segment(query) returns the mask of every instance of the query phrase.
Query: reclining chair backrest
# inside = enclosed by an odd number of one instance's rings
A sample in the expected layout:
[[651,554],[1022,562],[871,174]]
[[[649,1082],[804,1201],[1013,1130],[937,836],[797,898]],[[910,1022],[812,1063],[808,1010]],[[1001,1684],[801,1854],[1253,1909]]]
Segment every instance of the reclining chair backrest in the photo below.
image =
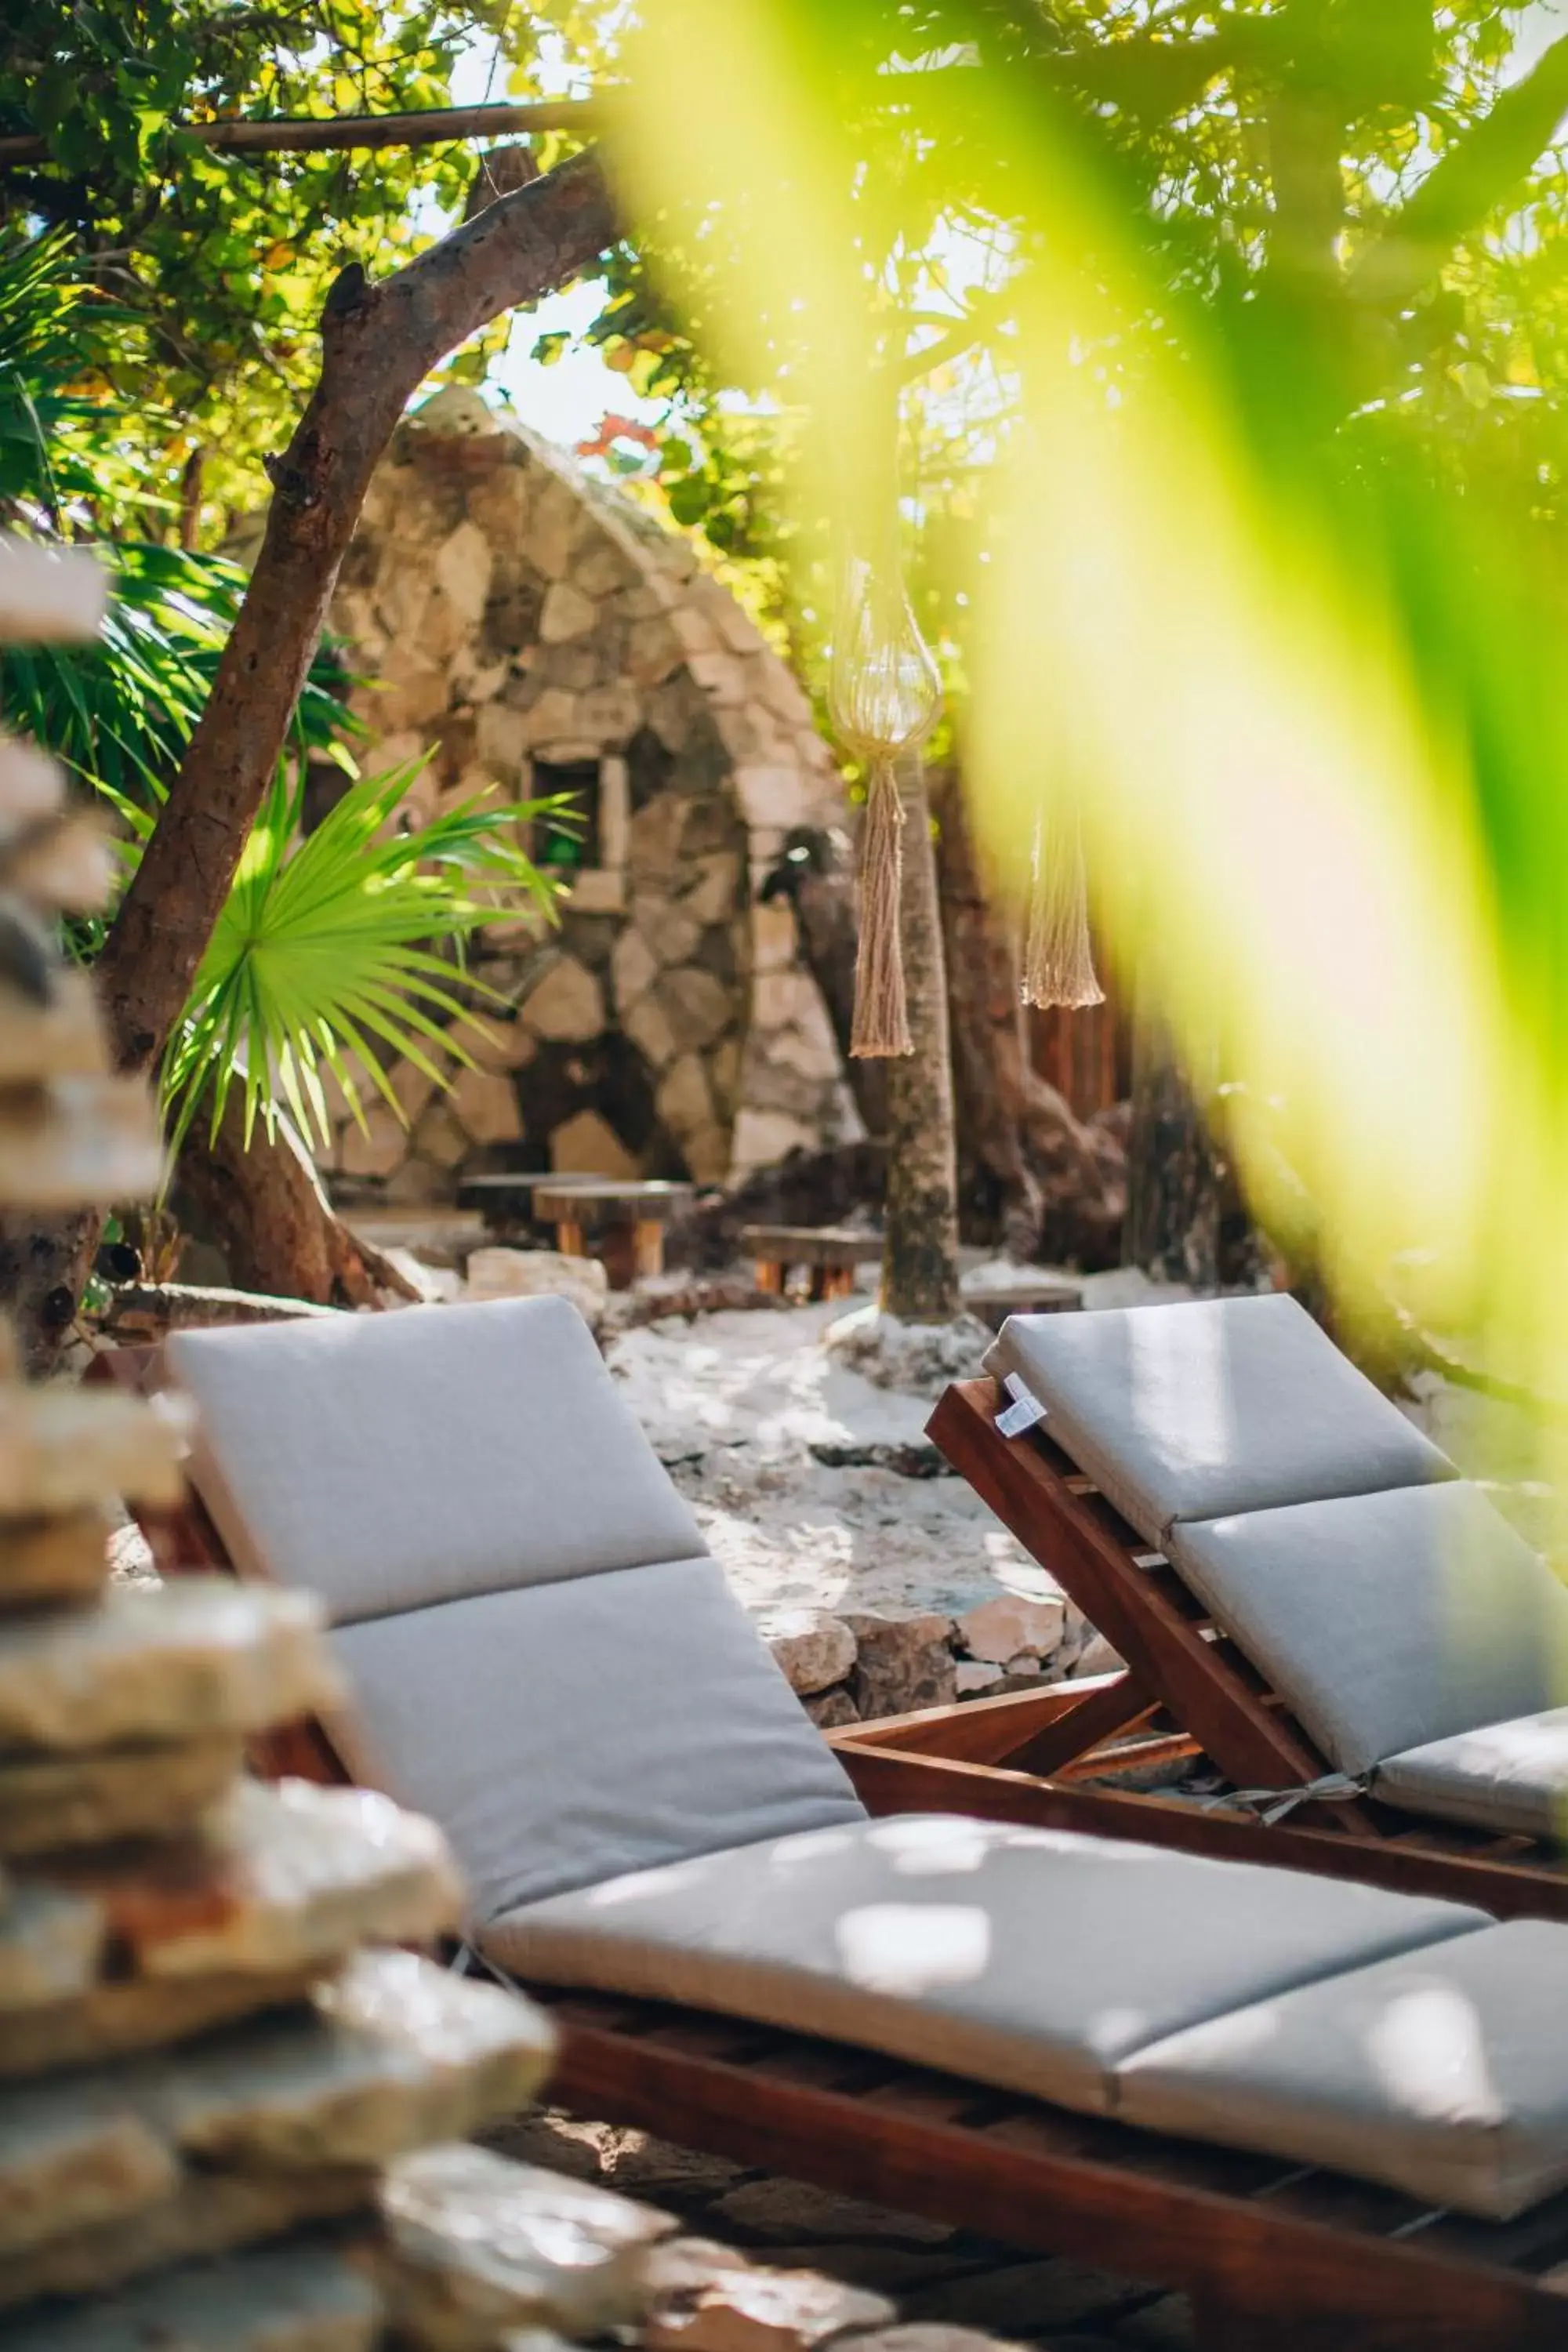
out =
[[1046,1427],[1151,1546],[1168,1555],[1215,1619],[1268,1675],[1322,1751],[1338,1769],[1357,1774],[1415,1746],[1538,1712],[1562,1696],[1568,1659],[1568,1593],[1473,1485],[1347,1360],[1294,1299],[1271,1295],[1056,1317],[1011,1318],[986,1360],[990,1371],[1018,1376],[1047,1411]]
[[331,1732],[352,1770],[440,1819],[466,1865],[477,1921],[533,1898],[644,1867],[862,1815],[847,1779],[733,1598],[688,1510],[621,1398],[582,1318],[563,1300],[542,1297],[176,1334],[165,1349],[170,1375],[197,1403],[191,1476],[240,1571],[313,1590],[324,1599],[355,1706]]

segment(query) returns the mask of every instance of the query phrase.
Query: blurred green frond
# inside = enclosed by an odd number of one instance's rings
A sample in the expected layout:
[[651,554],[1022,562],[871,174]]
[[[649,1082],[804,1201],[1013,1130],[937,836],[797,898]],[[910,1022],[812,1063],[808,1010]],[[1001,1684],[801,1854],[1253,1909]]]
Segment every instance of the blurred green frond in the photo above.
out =
[[484,1033],[468,998],[492,994],[432,945],[444,940],[460,944],[481,924],[515,911],[520,898],[549,918],[553,891],[518,844],[518,825],[555,811],[552,803],[504,803],[486,793],[460,803],[410,835],[389,830],[418,764],[359,781],[310,835],[300,838],[303,784],[280,774],[251,836],[230,898],[197,976],[185,1019],[171,1047],[163,1080],[176,1149],[205,1102],[215,1135],[235,1084],[243,1087],[247,1139],[259,1117],[268,1130],[284,1106],[306,1136],[331,1137],[322,1076],[330,1072],[363,1125],[363,1103],[351,1056],[399,1118],[405,1117],[383,1066],[399,1056],[444,1084],[444,1058],[470,1059],[446,1024],[465,1023]]

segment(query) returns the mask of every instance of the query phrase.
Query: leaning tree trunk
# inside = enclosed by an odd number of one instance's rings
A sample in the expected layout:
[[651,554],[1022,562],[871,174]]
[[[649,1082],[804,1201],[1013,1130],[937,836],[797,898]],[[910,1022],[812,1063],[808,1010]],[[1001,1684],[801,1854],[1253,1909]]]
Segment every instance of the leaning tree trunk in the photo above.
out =
[[[119,1066],[131,1072],[154,1069],[179,1018],[279,756],[369,482],[409,399],[440,360],[504,310],[534,301],[570,280],[620,233],[608,191],[594,153],[585,152],[490,205],[376,285],[353,262],[339,274],[323,306],[321,376],[287,451],[267,465],[274,493],[262,547],[192,740],[98,963],[99,989]],[[29,1358],[46,1360],[68,1318],[56,1313],[62,1288],[75,1300],[90,1265],[101,1221],[85,1214],[41,1232],[12,1235],[0,1272],[20,1277],[13,1296]]]
[[889,1151],[881,1303],[886,1312],[914,1322],[947,1322],[959,1312],[954,1111],[942,928],[929,805],[920,762],[909,761],[901,782],[905,812],[902,943],[912,1054],[889,1059]]
[[358,1238],[332,1211],[308,1150],[293,1126],[280,1117],[271,1139],[258,1126],[246,1145],[242,1090],[232,1088],[216,1137],[195,1130],[178,1162],[177,1179],[182,1208],[226,1255],[233,1286],[244,1291],[346,1307],[381,1306],[388,1297],[414,1300],[420,1295],[383,1255]]

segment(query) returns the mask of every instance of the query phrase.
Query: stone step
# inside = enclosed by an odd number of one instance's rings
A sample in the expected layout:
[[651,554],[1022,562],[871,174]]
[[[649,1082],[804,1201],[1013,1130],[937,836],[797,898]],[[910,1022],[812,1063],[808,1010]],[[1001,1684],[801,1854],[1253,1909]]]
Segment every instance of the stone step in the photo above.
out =
[[508,2330],[548,2328],[576,2339],[596,2337],[640,2320],[648,2299],[646,2272],[649,2249],[676,2230],[673,2217],[609,2191],[468,2145],[426,2148],[390,2166],[380,2199],[387,2242],[382,2258],[389,2315],[401,2337],[437,2352],[469,2352],[474,2346],[500,2341]]
[[123,1839],[168,1838],[184,1833],[227,1794],[243,1767],[243,1744],[237,1733],[216,1732],[181,1741],[131,1743],[79,1753],[21,1758],[0,1756],[0,1856],[15,1860]]
[[42,911],[83,915],[101,911],[112,893],[116,874],[115,856],[95,811],[71,810],[31,834],[0,848],[0,876],[5,887]]
[[171,2352],[370,2352],[380,2337],[380,2302],[366,2268],[338,2244],[309,2238],[238,2255],[207,2265],[181,2268],[142,2282],[103,2302],[0,2325],[0,2352],[146,2352],[154,2346]]
[[64,1076],[38,1085],[0,1089],[0,1205],[38,1213],[89,1206],[103,1201],[142,1198],[157,1192],[164,1171],[163,1147],[148,1088],[137,1076]]
[[[178,1412],[124,1391],[61,1385],[32,1390],[11,1385],[0,1390],[0,1519],[35,1518],[100,1509],[110,1496],[123,1496],[157,1507],[174,1506],[184,1492],[180,1459],[184,1433]],[[3,1182],[5,1137],[0,1126],[0,1206],[10,1200]]]
[[[5,1952],[15,1946],[13,1972],[24,1989],[6,2015],[0,1998],[0,2080],[155,2047],[298,1994],[313,1976],[338,1965],[358,1940],[427,1944],[458,1925],[462,1890],[442,1835],[434,1824],[373,1792],[289,1781],[275,1787],[243,1782],[205,1839],[162,1852],[68,1858],[15,1884],[12,1910],[0,1918],[0,1994],[7,1980]],[[34,1997],[46,1925],[18,1926],[25,1894],[36,1888],[86,1909],[113,1965],[108,1973],[86,1978],[80,1965],[50,2003]],[[51,1932],[78,1949],[89,1939],[87,1922],[57,1922]]]
[[90,980],[85,971],[66,971],[54,976],[49,1002],[40,1005],[12,984],[0,984],[0,1086],[11,1087],[58,1076],[100,1076],[109,1072],[107,1045]]
[[83,1997],[102,1975],[109,1931],[104,1907],[89,1896],[24,1882],[7,1886],[0,1920],[0,2015],[50,2008]]
[[178,1740],[218,1733],[247,1735],[339,1704],[343,1694],[320,1633],[321,1610],[311,1595],[216,1577],[181,1579],[152,1591],[110,1590],[98,1607],[0,1621],[0,1760],[9,1763],[29,1754],[80,1751],[137,1741]]
[[[59,1516],[0,1517],[0,1612],[17,1607],[35,1608],[39,1602],[79,1603],[101,1594],[108,1580],[109,1518],[101,1507],[91,1506]],[[0,1324],[0,1347],[8,1335]]]
[[58,811],[64,798],[64,774],[58,762],[31,743],[0,733],[0,843],[7,843]]
[[[235,2177],[252,2183],[363,2175],[411,2149],[476,2128],[527,2104],[540,2086],[552,2056],[553,2036],[543,2014],[516,1994],[457,1976],[406,1951],[361,1952],[305,2011],[258,2021],[174,2053],[6,2090],[0,2100],[0,2305],[13,2305],[68,2274],[74,2291],[109,2284],[145,2268],[120,2225],[144,2215],[158,2262],[167,2261],[172,2210],[215,2195]],[[111,2246],[105,2264],[97,2259],[106,2231]]]
[[109,583],[107,570],[90,554],[82,550],[47,550],[9,534],[0,538],[0,641],[26,644],[87,640],[96,634],[105,610]]

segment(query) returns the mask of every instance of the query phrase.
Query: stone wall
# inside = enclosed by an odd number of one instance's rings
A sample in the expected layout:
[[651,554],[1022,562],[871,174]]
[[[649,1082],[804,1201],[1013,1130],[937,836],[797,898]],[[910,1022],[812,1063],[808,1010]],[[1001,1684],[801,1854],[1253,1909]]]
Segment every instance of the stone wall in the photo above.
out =
[[843,827],[843,786],[797,683],[728,593],[698,567],[691,546],[466,390],[441,393],[403,427],[374,481],[332,612],[357,668],[375,678],[353,698],[372,735],[364,764],[378,770],[428,753],[407,805],[410,823],[493,781],[519,798],[563,787],[578,792],[586,831],[559,930],[528,918],[494,926],[482,937],[478,971],[509,1003],[492,1040],[447,1094],[405,1064],[394,1076],[411,1128],[378,1108],[362,1133],[343,1109],[327,1167],[341,1181],[405,1201],[449,1195],[460,1171],[508,1147],[530,1165],[722,1181],[858,1131],[825,1005],[798,950],[788,906],[757,904],[757,887],[793,826]]

